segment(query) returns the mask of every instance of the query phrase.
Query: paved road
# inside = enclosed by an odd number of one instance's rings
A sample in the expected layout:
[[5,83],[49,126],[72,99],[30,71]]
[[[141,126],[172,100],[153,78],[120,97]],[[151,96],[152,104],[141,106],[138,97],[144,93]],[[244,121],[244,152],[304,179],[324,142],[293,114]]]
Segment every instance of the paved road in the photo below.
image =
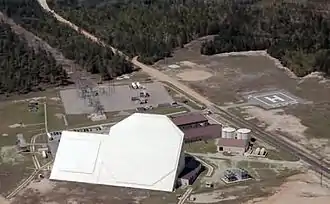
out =
[[207,168],[207,172],[205,176],[207,177],[211,177],[214,171],[214,170],[213,166],[209,164],[205,161],[203,159],[199,158],[201,155],[199,155],[188,153],[189,154],[194,157],[195,157],[195,159],[201,163],[201,164]]
[[47,111],[47,106],[46,102],[42,105],[44,105],[44,121],[46,133],[48,133],[48,126]]
[[36,139],[40,136],[44,134],[42,133],[40,134],[34,135],[31,139],[31,140],[30,144],[31,142],[30,150],[32,154],[32,160],[34,165],[37,170],[40,169],[40,163],[36,155],[35,154],[35,145]]
[[[219,107],[215,104],[210,101],[206,98],[184,84],[169,76],[150,66],[144,64],[138,61],[136,56],[131,61],[135,66],[141,68],[145,72],[151,76],[161,81],[165,81],[170,84],[174,86],[185,93],[189,96],[206,105],[208,109],[215,113],[219,113],[223,119],[228,121],[231,124],[235,124],[241,127],[251,128],[256,136],[261,139],[267,142],[276,147],[294,154],[298,156],[307,163],[311,165],[312,169],[318,172],[323,172],[325,177],[330,178],[330,170],[328,167],[330,164],[325,162],[319,162],[320,158],[316,154],[312,154],[308,152],[301,147],[302,146],[298,147],[296,143],[285,138],[280,135],[271,134],[244,120],[234,115]],[[48,7],[46,0],[38,0],[41,6],[47,11],[53,13],[54,17],[59,21],[68,25],[88,38],[104,46],[110,47],[113,51],[126,56],[126,59],[130,59],[128,57],[118,50],[106,44],[91,34],[79,28],[75,25],[62,17],[58,15]]]
[[178,202],[178,204],[184,204],[185,202],[188,198],[191,193],[192,193],[193,189],[192,187],[188,187],[188,188],[185,192],[180,198]]

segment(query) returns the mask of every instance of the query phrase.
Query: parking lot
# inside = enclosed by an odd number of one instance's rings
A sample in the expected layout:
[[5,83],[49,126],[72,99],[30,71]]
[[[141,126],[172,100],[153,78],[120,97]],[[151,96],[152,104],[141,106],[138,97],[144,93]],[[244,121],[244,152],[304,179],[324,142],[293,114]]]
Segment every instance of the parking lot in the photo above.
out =
[[[138,89],[134,89],[127,85],[116,86],[111,88],[111,90],[105,88],[102,93],[98,94],[99,101],[104,108],[104,112],[110,112],[135,109],[139,107],[150,106],[156,107],[160,104],[172,104],[173,100],[161,83],[156,82],[154,83],[147,83],[142,85],[146,88],[144,90]],[[60,93],[66,114],[71,114],[76,115],[93,113],[94,108],[89,106],[88,99],[84,99],[79,96],[79,92],[75,89],[70,89],[66,90],[62,90]],[[149,95],[147,104],[141,104],[136,101],[132,101],[132,97],[139,97],[142,91],[146,91]]]

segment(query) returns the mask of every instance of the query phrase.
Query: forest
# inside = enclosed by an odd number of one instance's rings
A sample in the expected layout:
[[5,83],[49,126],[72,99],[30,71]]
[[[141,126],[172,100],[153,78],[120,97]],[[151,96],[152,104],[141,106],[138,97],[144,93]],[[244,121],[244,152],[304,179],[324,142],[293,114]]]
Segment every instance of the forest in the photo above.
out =
[[182,47],[188,42],[198,37],[210,34],[217,34],[219,31],[219,22],[223,18],[223,14],[219,11],[223,10],[222,5],[211,1],[207,4],[200,0],[137,0],[115,1],[116,0],[97,1],[93,4],[94,1],[66,0],[49,1],[49,6],[54,8],[56,12],[83,28],[94,34],[113,46],[119,49],[131,57],[139,55],[141,60],[145,63],[150,64],[164,57],[170,57],[174,47]]
[[133,66],[121,56],[112,52],[109,48],[104,47],[87,39],[82,35],[63,24],[59,23],[52,15],[43,11],[37,1],[25,0],[0,0],[0,10],[9,17],[26,29],[47,42],[51,46],[60,50],[67,59],[73,60],[83,68],[93,74],[100,74],[103,80],[108,80],[123,74],[132,72]]
[[43,50],[35,50],[29,46],[25,40],[14,33],[9,25],[2,22],[0,22],[0,55],[1,59],[0,74],[0,94],[4,94],[8,95],[13,92],[22,94],[34,91],[38,91],[42,90],[46,87],[62,85],[66,85],[68,82],[66,73],[62,67],[56,64],[55,59],[48,53]]
[[259,7],[243,6],[235,5],[226,17],[220,27],[221,33],[214,37],[214,39],[203,43],[201,49],[201,54],[210,55],[218,53],[257,50],[266,50],[272,56],[280,60],[284,66],[288,67],[298,76],[302,77],[314,71],[320,71],[330,76],[330,15],[321,11],[311,5],[300,4],[300,5],[276,4],[271,7]]
[[226,52],[253,50],[267,50],[270,55],[277,58],[299,76],[304,76],[314,71],[321,71],[330,75],[330,51],[329,34],[330,25],[329,21],[330,13],[325,9],[330,7],[325,0],[292,1],[288,1],[256,0],[224,0],[220,1],[212,0],[208,1],[196,0],[127,0],[123,1],[111,0],[52,0],[48,4],[61,15],[100,37],[108,43],[120,49],[130,56],[139,55],[141,60],[145,63],[151,64],[160,59],[171,56],[173,49],[202,36],[209,35],[215,35],[215,39],[202,43],[201,53],[207,55]]

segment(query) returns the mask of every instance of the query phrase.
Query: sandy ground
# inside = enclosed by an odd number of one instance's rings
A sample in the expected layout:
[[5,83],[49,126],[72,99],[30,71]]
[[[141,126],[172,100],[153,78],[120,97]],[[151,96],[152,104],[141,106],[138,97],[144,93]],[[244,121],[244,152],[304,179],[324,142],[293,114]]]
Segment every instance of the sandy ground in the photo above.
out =
[[301,120],[298,118],[292,115],[285,114],[284,110],[280,109],[269,110],[265,110],[261,108],[250,106],[248,106],[241,109],[245,110],[243,112],[247,113],[254,116],[259,120],[265,122],[269,126],[265,129],[268,131],[279,131],[287,133],[293,136],[294,139],[305,139],[305,135],[304,133],[307,129],[307,127],[301,124]]
[[309,174],[301,174],[303,175],[298,175],[291,177],[287,182],[280,186],[275,194],[267,198],[262,199],[262,198],[251,200],[245,204],[292,204],[296,203],[303,204],[312,204],[310,203],[319,204],[328,204],[330,200],[330,189],[326,188],[320,186],[319,180]]
[[39,181],[35,181],[29,184],[30,185],[26,188],[28,189],[32,189],[42,194],[48,193],[48,192],[52,191],[55,186],[54,182],[52,182],[48,179],[42,179],[42,180],[38,182]]
[[178,75],[176,76],[185,81],[200,81],[205,80],[213,76],[211,73],[205,71],[197,70],[187,70],[178,74]]
[[285,113],[284,109],[265,110],[261,108],[251,106],[247,106],[241,108],[243,114],[247,114],[256,118],[261,121],[267,126],[265,131],[274,132],[279,131],[286,134],[290,136],[293,140],[298,141],[298,143],[307,147],[311,147],[312,149],[316,150],[326,157],[325,159],[330,160],[330,154],[329,139],[323,138],[312,138],[308,137],[305,133],[308,128],[307,126],[303,125],[301,119],[295,116]]
[[[330,195],[330,189],[325,187],[320,186],[319,179],[316,175],[310,172],[310,173],[301,174],[290,177],[283,184],[278,187],[270,187],[262,189],[262,191],[272,193],[267,197],[257,197],[244,203],[246,204],[292,204],[296,203],[303,204],[309,204],[313,203],[318,204],[325,204],[329,203]],[[197,203],[210,203],[219,204],[225,201],[229,201],[234,204],[238,203],[242,204],[241,200],[243,197],[239,196],[251,187],[247,185],[241,185],[239,186],[231,186],[210,192],[200,193],[191,195],[195,200],[190,202]]]
[[10,204],[10,202],[4,198],[4,197],[0,195],[0,204]]
[[[193,203],[218,203],[223,201],[234,200],[238,198],[238,196],[231,196],[233,195],[226,196],[226,193],[228,193],[228,189],[226,190],[221,190],[208,193],[204,193],[191,196],[194,197],[196,200],[193,201]],[[236,191],[243,190],[241,189],[248,188],[248,186],[247,186],[243,186],[239,188],[236,188]]]

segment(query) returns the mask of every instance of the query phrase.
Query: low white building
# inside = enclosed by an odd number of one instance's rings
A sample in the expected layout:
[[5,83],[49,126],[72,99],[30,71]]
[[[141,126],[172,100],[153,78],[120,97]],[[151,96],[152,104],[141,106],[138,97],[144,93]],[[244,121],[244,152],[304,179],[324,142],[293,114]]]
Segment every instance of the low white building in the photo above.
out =
[[217,146],[218,152],[227,152],[231,153],[244,154],[247,150],[249,146],[249,142],[250,141],[246,140],[231,138],[220,138],[219,137]]
[[182,149],[184,134],[167,116],[161,115],[135,113],[111,127],[109,135],[79,132],[63,131],[51,174],[50,179],[108,185],[146,189],[172,192],[175,187],[179,173],[184,169],[184,153]]

